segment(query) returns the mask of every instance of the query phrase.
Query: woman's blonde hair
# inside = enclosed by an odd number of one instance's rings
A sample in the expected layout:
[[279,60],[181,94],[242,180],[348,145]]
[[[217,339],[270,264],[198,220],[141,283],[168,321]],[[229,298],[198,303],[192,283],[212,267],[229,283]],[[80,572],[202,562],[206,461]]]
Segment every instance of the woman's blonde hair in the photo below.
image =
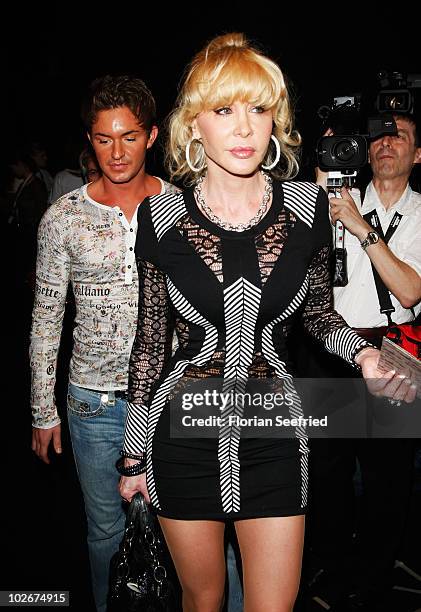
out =
[[[232,33],[217,37],[207,44],[205,48],[196,55],[187,69],[185,78],[174,109],[168,120],[168,145],[166,149],[166,161],[171,179],[181,179],[189,185],[207,170],[195,173],[188,166],[185,152],[187,144],[192,140],[192,122],[200,112],[207,111],[231,104],[238,100],[271,110],[273,115],[273,134],[279,141],[281,152],[281,162],[271,172],[275,177],[283,179],[290,178],[298,173],[298,152],[301,141],[300,135],[293,129],[293,113],[284,77],[278,65],[249,44],[244,35],[239,33]],[[202,144],[195,140],[190,147],[190,159],[195,167],[205,166],[205,157]],[[269,166],[273,155],[263,163]]]

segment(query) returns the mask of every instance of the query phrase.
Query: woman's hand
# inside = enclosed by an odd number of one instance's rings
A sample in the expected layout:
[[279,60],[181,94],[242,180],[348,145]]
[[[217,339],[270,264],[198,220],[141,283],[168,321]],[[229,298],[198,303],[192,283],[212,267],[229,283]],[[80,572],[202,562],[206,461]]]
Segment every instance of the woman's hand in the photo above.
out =
[[378,397],[385,397],[396,402],[402,402],[410,403],[415,400],[417,389],[410,379],[403,374],[398,374],[394,371],[382,372],[378,369],[378,364],[380,355],[380,351],[374,348],[366,348],[357,354],[355,361],[361,367],[363,376],[366,381],[368,390],[374,395]]
[[[150,500],[146,483],[146,472],[136,476],[121,476],[119,484],[119,491],[122,498],[129,502],[133,499],[132,498],[137,492],[141,492],[145,498],[146,502],[150,504]],[[138,463],[138,461],[126,458],[124,462],[126,467]]]

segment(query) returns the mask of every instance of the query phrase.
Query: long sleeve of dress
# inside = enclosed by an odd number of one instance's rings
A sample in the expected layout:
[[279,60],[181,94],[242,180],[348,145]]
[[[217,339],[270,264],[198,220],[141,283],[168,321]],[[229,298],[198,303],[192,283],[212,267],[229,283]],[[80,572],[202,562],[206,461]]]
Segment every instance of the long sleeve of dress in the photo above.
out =
[[35,300],[33,310],[30,346],[31,384],[31,403],[33,419],[33,426],[46,429],[50,428],[61,422],[57,412],[54,390],[55,386],[57,360],[65,308],[66,296],[70,273],[70,259],[64,243],[63,219],[59,215],[56,209],[52,206],[46,213],[40,223],[38,234],[38,250],[36,272]]
[[124,450],[131,453],[140,454],[146,452],[146,440],[149,408],[152,385],[159,379],[164,364],[171,354],[171,344],[174,330],[170,310],[170,305],[164,275],[154,264],[144,260],[138,260],[139,284],[139,305],[137,329],[131,353],[129,368],[129,387],[128,414],[125,431]]
[[303,313],[303,324],[308,332],[323,343],[328,351],[336,354],[354,366],[354,356],[363,348],[371,346],[367,341],[363,339],[351,328],[347,324],[343,317],[333,309],[333,298],[330,268],[330,261],[331,249],[328,244],[320,248],[313,257],[309,269],[309,285],[308,298]]

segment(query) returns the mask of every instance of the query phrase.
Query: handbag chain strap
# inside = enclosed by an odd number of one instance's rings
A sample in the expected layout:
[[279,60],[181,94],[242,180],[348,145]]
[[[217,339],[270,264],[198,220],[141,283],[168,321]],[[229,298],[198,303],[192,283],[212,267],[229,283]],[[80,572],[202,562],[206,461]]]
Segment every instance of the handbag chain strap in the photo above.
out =
[[146,548],[152,560],[153,572],[153,577],[157,585],[156,590],[157,597],[161,597],[165,595],[164,586],[166,584],[167,574],[165,567],[160,562],[160,541],[158,537],[151,528],[150,523],[150,513],[145,499],[141,496],[140,501],[140,523],[142,527],[143,537],[144,543],[147,545]]
[[119,593],[124,581],[128,578],[129,574],[128,556],[130,552],[135,533],[135,526],[133,516],[126,524],[123,539],[120,548],[120,553],[118,563],[116,569],[116,578],[114,588],[115,593]]

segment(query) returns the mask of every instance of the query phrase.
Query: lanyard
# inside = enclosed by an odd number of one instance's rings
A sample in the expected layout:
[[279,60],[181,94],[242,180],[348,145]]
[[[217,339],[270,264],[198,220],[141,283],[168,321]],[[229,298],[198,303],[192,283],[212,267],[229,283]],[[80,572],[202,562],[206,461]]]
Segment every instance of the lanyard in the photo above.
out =
[[[386,315],[388,320],[388,325],[392,325],[392,314],[395,310],[390,297],[390,293],[373,264],[371,264],[373,274],[381,313]],[[362,216],[378,233],[385,243],[386,246],[396,231],[401,221],[402,215],[396,211],[391,221],[385,234],[384,235],[376,209],[373,210]]]
[[386,245],[394,234],[398,227],[402,218],[402,215],[396,211],[391,221],[385,234],[384,234],[376,209],[374,209],[368,213],[362,216],[378,233],[385,243]]

